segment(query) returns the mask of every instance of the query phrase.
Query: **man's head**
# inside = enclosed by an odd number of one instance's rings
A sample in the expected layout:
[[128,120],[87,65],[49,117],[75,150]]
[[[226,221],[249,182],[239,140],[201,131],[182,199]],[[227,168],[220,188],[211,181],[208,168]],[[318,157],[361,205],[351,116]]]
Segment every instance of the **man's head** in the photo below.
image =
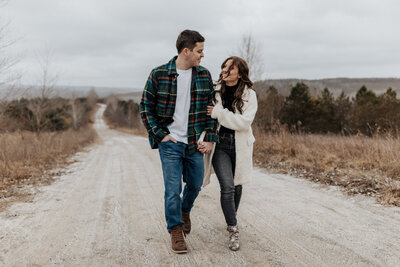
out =
[[179,56],[183,58],[192,66],[199,66],[202,57],[204,57],[203,51],[204,49],[204,43],[205,39],[201,34],[196,31],[190,30],[183,30],[179,35],[176,42],[177,51]]

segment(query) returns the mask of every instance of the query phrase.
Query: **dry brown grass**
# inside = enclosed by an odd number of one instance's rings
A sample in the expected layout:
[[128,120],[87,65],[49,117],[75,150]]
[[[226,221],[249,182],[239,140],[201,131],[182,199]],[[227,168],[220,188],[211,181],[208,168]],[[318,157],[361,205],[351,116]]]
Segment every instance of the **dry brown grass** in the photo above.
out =
[[[60,168],[71,162],[68,157],[80,150],[85,146],[93,142],[98,138],[91,122],[85,126],[76,131],[70,130],[59,132],[42,132],[41,134],[25,131],[19,131],[7,133],[0,133],[0,209],[15,201],[28,200],[33,196],[29,188],[35,188],[34,185],[49,184],[54,180],[54,175],[61,173],[54,168]],[[98,108],[98,106],[90,110],[90,121],[94,122],[94,115]]]
[[349,193],[356,194],[364,194],[374,196],[380,203],[400,206],[400,138],[391,136],[379,137],[326,135],[304,134],[292,134],[282,129],[277,134],[261,132],[255,129],[256,140],[254,155],[256,163],[262,166],[309,179],[320,183],[339,186]]
[[65,164],[67,157],[76,152],[89,143],[93,142],[96,137],[96,133],[90,125],[78,131],[69,130],[62,132],[51,132],[41,133],[40,135],[30,132],[23,131],[11,133],[6,133],[0,134],[0,198],[11,196],[13,192],[10,187],[45,182],[49,179],[41,176],[45,171]]

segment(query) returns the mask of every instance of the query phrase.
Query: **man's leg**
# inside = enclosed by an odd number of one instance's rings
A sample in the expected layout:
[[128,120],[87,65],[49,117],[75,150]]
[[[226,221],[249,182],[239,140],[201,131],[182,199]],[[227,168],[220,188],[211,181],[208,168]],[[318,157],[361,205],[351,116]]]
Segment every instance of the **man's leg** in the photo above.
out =
[[201,189],[203,183],[204,169],[204,160],[203,156],[204,155],[197,151],[190,155],[186,154],[184,158],[183,171],[183,175],[186,182],[184,189],[182,201],[182,212],[186,214],[190,213],[194,202],[198,195]]
[[183,167],[182,162],[185,148],[185,144],[181,143],[174,143],[170,141],[159,144],[159,152],[162,165],[165,189],[164,197],[165,205],[165,215],[167,224],[167,228],[169,232],[175,226],[183,225],[182,221],[180,220],[181,216],[181,201],[180,194],[182,190],[182,171]]

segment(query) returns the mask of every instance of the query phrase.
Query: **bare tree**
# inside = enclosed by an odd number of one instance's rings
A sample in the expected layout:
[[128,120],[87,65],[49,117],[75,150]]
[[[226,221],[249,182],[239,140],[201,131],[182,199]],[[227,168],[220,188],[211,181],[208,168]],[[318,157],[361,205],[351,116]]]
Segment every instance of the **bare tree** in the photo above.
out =
[[[16,42],[16,40],[11,40],[8,36],[7,30],[9,24],[3,21],[0,21],[0,122],[4,120],[5,112],[7,108],[10,99],[16,96],[21,96],[21,88],[16,85],[17,81],[20,79],[20,75],[13,70],[13,66],[18,62],[18,59],[9,55],[7,50],[10,46]],[[4,0],[0,0],[0,9],[3,8],[6,3]]]
[[44,99],[46,98],[50,98],[54,96],[54,91],[58,78],[58,74],[56,73],[52,73],[51,70],[51,51],[48,50],[43,56],[43,57],[39,59],[40,71],[40,77],[38,85],[39,85],[40,98]]
[[50,69],[50,64],[51,60],[50,52],[48,52],[39,60],[40,68],[40,78],[38,83],[39,93],[39,97],[36,98],[35,101],[30,101],[28,105],[28,109],[32,112],[34,124],[34,130],[39,133],[46,127],[49,121],[46,117],[46,113],[50,107],[50,103],[49,99],[54,95],[54,89],[58,78],[58,74],[51,74]]
[[17,59],[9,56],[7,56],[6,49],[10,47],[14,42],[6,38],[6,31],[8,24],[5,24],[0,26],[0,50],[1,54],[0,61],[0,87],[4,87],[4,86],[9,84],[16,80],[18,76],[14,74],[11,70],[13,66],[17,63]]
[[261,80],[264,73],[264,66],[262,58],[262,54],[260,48],[260,43],[256,42],[251,34],[246,34],[248,35],[243,35],[241,43],[238,49],[238,55],[244,59],[245,59],[249,66],[250,72],[250,77],[252,81]]
[[[8,30],[9,23],[3,22],[5,21],[0,21],[0,88],[3,88],[11,83],[16,80],[19,76],[12,72],[12,67],[19,61],[14,57],[9,56],[11,55],[7,55],[7,49],[17,41],[9,38]],[[0,0],[0,9],[3,8],[6,3],[4,0]]]
[[82,104],[83,103],[80,103],[76,96],[75,92],[73,92],[71,97],[69,101],[70,106],[71,106],[70,114],[72,119],[73,129],[76,130],[81,126],[82,119],[84,114],[84,108]]
[[106,105],[109,106],[111,113],[111,114],[115,114],[117,112],[118,106],[118,99],[115,95],[111,95],[106,98]]
[[98,96],[94,88],[92,87],[89,92],[87,96],[87,101],[89,106],[92,108],[95,106],[98,100]]

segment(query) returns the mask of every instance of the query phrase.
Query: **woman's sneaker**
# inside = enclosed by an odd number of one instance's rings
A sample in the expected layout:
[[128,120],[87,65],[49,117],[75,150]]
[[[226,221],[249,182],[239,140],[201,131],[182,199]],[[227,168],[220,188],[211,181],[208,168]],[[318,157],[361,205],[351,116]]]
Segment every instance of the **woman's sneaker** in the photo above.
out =
[[240,246],[239,241],[239,232],[237,224],[236,226],[228,226],[227,229],[229,233],[229,247],[232,251],[236,251],[239,250]]

